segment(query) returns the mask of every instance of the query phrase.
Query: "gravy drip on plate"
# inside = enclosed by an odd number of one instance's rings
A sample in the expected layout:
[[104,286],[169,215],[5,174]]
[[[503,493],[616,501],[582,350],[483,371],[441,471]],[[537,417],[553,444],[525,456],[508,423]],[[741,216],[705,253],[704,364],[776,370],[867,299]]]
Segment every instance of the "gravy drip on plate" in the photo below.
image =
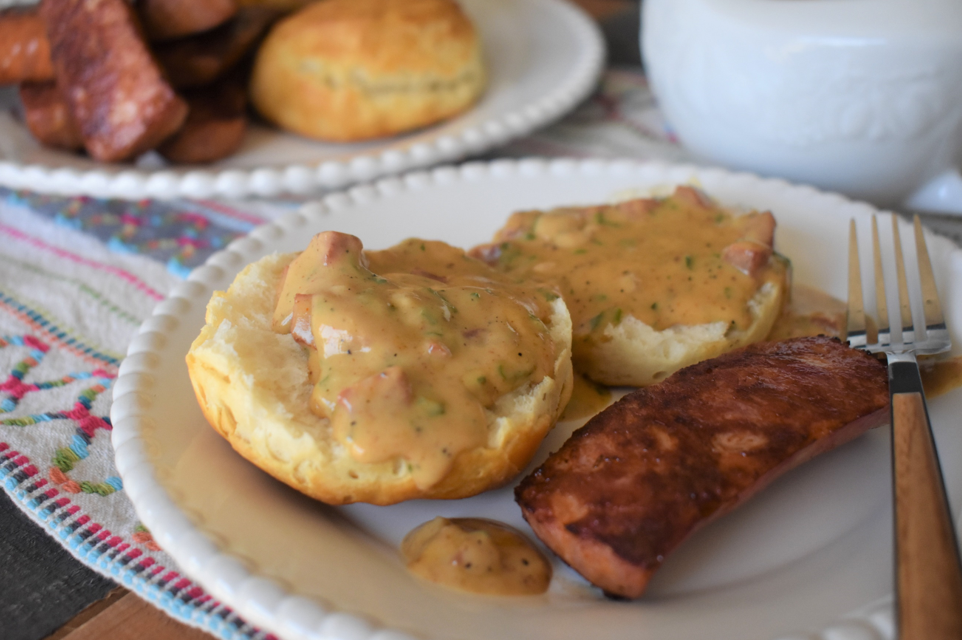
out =
[[[767,339],[773,341],[799,337],[823,335],[838,338],[844,341],[846,337],[847,304],[817,288],[805,285],[795,284],[791,290],[791,299],[776,321]],[[924,357],[919,360],[920,373],[926,397],[932,399],[962,386],[962,355],[950,358],[931,359]],[[874,320],[866,317],[870,332],[877,331]]]
[[[847,307],[846,303],[815,287],[795,283],[791,290],[791,299],[776,321],[767,339],[773,341],[799,337],[823,335],[846,340]],[[924,357],[919,361],[920,373],[926,397],[932,399],[962,386],[962,356],[942,359],[931,359]],[[869,317],[867,321],[871,333],[877,331],[874,320]]]
[[449,519],[438,517],[408,532],[401,545],[401,554],[409,570],[424,579],[451,588],[476,593],[494,595],[535,595],[547,591],[552,575],[552,568],[545,556],[521,533],[499,522],[476,518],[459,518]]
[[920,373],[926,397],[930,399],[937,397],[962,386],[962,355],[942,360],[920,360]]
[[575,372],[571,398],[565,408],[560,420],[564,421],[590,417],[608,406],[612,399],[612,393],[609,388],[591,381],[582,374]]
[[611,205],[515,213],[491,244],[475,248],[471,254],[520,279],[538,278],[557,284],[572,315],[575,340],[600,340],[606,327],[617,324],[630,315],[659,331],[674,326],[724,322],[741,331],[753,323],[748,304],[765,281],[783,279],[784,267],[771,257],[775,222],[770,213],[733,216],[690,187],[679,187],[673,196],[664,200],[638,199]]
[[815,287],[794,283],[791,290],[791,298],[777,319],[767,339],[773,341],[801,337],[823,335],[846,340],[847,304]]
[[488,266],[443,243],[411,239],[385,251],[363,253],[359,239],[332,231],[316,235],[306,250],[290,264],[280,292],[274,318],[275,331],[290,332],[297,341],[311,350],[312,412],[331,421],[334,436],[359,462],[374,463],[395,460],[407,465],[418,487],[428,488],[444,477],[459,452],[489,443],[489,412],[503,396],[554,373],[555,348],[546,326],[552,310],[547,300],[558,297],[547,289],[502,283]]

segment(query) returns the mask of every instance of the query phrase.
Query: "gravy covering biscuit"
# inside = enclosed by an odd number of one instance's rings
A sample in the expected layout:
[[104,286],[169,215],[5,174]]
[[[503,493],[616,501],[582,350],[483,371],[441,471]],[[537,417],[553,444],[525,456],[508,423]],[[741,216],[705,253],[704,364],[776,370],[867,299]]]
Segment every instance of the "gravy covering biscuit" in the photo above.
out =
[[456,114],[473,104],[484,90],[485,78],[479,37],[468,19],[453,0],[326,0],[305,8],[276,24],[258,52],[251,82],[251,102],[266,119],[281,127],[309,137],[335,141],[349,141],[388,136],[434,123]]
[[317,235],[303,253],[270,256],[244,269],[227,292],[215,293],[208,307],[206,324],[186,358],[197,397],[208,420],[240,453],[277,478],[307,494],[334,505],[360,501],[386,505],[411,498],[461,498],[501,485],[523,469],[567,403],[571,391],[570,322],[564,302],[548,288],[508,283],[486,265],[441,242],[410,240],[386,251],[364,252],[357,237],[328,231]]
[[734,216],[691,187],[679,187],[671,198],[630,200],[619,204],[516,213],[497,234],[494,243],[475,248],[471,253],[519,280],[540,280],[557,285],[569,308],[573,325],[573,353],[575,369],[604,384],[642,386],[655,383],[680,368],[765,338],[781,310],[787,278],[786,265],[773,254],[774,219],[769,212]]

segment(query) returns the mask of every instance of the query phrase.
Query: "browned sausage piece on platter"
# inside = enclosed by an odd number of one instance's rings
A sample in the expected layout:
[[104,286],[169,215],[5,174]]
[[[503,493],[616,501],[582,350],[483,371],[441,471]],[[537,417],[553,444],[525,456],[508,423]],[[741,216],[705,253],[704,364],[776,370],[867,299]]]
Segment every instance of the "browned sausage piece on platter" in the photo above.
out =
[[158,147],[157,151],[169,161],[180,164],[209,163],[230,155],[241,145],[247,128],[246,94],[242,73],[233,75],[207,87],[184,93],[190,108],[188,117],[179,131]]
[[28,82],[20,85],[19,92],[24,112],[24,120],[32,135],[43,145],[69,150],[77,150],[83,148],[83,141],[78,127],[64,98],[54,81],[40,83]]
[[50,51],[45,26],[36,6],[28,7],[13,7],[0,11],[0,84],[11,84],[26,81],[34,81],[39,82],[53,80],[54,74],[50,59]]
[[154,53],[172,85],[177,88],[190,88],[209,84],[230,70],[248,53],[252,51],[270,26],[281,14],[273,9],[253,6],[241,9],[231,21],[209,32],[169,42],[154,45]]
[[140,0],[138,8],[148,39],[155,41],[173,39],[203,32],[218,26],[230,19],[237,11],[237,4],[235,0]]
[[187,114],[187,106],[166,81],[143,39],[136,16],[125,0],[44,0],[40,9],[50,40],[52,61],[59,86],[79,126],[88,153],[99,161],[119,161],[128,159],[154,147],[180,128]]

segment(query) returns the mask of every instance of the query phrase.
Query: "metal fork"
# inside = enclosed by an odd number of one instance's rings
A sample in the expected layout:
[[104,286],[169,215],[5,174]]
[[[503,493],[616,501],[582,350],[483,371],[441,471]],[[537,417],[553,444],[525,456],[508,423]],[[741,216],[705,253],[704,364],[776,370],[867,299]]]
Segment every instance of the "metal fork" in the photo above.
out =
[[962,567],[915,355],[940,353],[950,349],[950,338],[943,317],[930,261],[919,218],[915,215],[914,228],[925,330],[915,330],[896,215],[892,217],[901,339],[894,341],[888,315],[877,220],[874,216],[872,226],[878,329],[870,334],[864,311],[855,222],[850,222],[848,340],[852,347],[886,355],[889,373],[892,431],[893,489],[895,508],[895,576],[897,636],[900,640],[962,640]]

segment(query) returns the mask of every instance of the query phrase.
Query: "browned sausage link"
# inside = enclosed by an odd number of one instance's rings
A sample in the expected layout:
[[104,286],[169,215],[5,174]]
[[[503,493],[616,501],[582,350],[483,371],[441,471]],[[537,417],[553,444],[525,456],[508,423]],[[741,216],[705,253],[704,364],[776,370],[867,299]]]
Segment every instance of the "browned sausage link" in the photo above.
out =
[[148,39],[154,41],[167,40],[200,33],[221,25],[237,13],[237,0],[141,0],[138,4],[139,13]]
[[19,91],[24,111],[25,123],[32,134],[42,145],[70,150],[77,150],[83,147],[83,141],[78,127],[67,104],[54,81],[38,83],[30,82],[21,84]]
[[36,6],[31,7],[14,7],[0,11],[0,84],[10,84],[28,81],[40,82],[53,80],[54,73],[50,58],[50,49],[45,27]]
[[830,338],[818,337],[761,343],[685,368],[658,385],[637,390],[593,418],[516,488],[516,498],[526,519],[540,539],[590,581],[613,596],[639,597],[667,555],[695,530],[739,505],[785,471],[888,420],[887,367],[871,356]]
[[279,17],[280,13],[270,8],[254,6],[242,8],[233,19],[209,32],[168,42],[154,44],[153,51],[172,85],[177,88],[190,88],[209,84],[230,70],[248,53],[253,50],[270,25]]
[[242,74],[237,73],[212,85],[185,93],[189,108],[189,115],[179,131],[157,148],[158,152],[172,162],[180,164],[209,163],[230,155],[235,152],[242,142],[247,128],[246,99]]
[[143,39],[137,19],[126,0],[43,0],[40,10],[50,40],[52,61],[59,86],[81,131],[87,151],[93,158],[103,161],[125,160],[155,147],[179,128],[186,117],[187,107],[164,79]]

